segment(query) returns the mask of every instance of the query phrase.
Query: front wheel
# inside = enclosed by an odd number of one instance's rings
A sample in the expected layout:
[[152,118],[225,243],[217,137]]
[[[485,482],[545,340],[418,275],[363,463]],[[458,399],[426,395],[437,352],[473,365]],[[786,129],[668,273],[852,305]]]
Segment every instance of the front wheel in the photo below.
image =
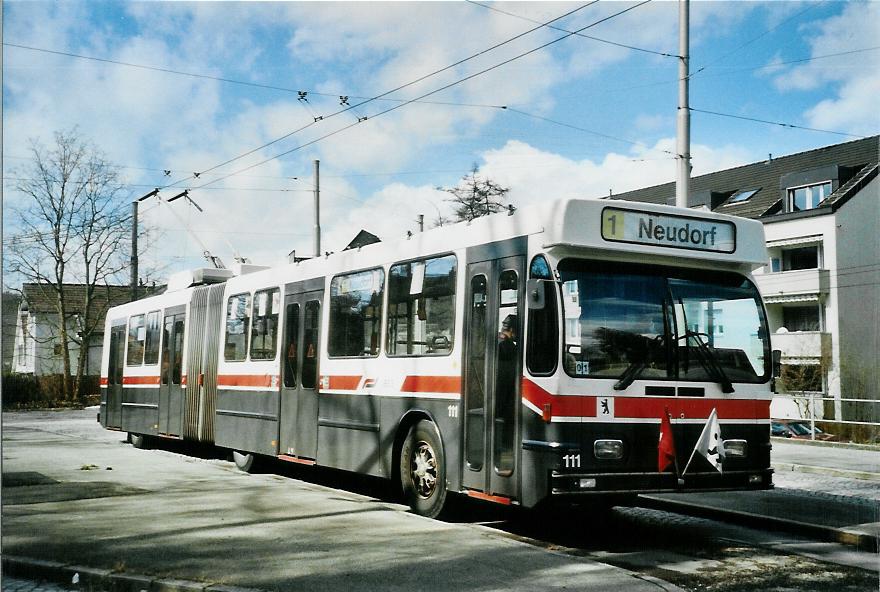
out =
[[445,458],[441,439],[435,424],[426,420],[422,420],[411,427],[402,445],[400,457],[400,479],[405,500],[415,513],[431,518],[435,517],[442,511],[446,498]]

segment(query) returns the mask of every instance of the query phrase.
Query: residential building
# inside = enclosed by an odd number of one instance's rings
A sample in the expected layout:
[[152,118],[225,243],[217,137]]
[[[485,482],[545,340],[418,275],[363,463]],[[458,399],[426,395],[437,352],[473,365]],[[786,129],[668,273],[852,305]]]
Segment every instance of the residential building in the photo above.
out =
[[[57,310],[57,298],[55,290],[49,284],[25,283],[22,287],[16,322],[12,372],[32,374],[39,376],[62,373],[63,364],[59,316]],[[84,375],[99,375],[104,322],[107,308],[130,301],[130,288],[126,286],[97,286],[90,314],[90,325],[94,330],[88,343],[89,351]],[[82,284],[64,284],[68,305],[67,330],[75,335],[82,334],[86,286]],[[79,347],[72,345],[70,351],[71,373],[76,371],[79,352]]]
[[2,335],[0,335],[0,343],[2,343],[2,369],[3,373],[11,372],[13,365],[17,313],[21,299],[20,295],[16,293],[3,291],[2,296],[2,312],[0,312],[0,321],[2,321]]
[[[769,255],[767,265],[756,273],[756,281],[764,298],[773,335],[773,347],[782,351],[784,375],[790,389],[822,392],[833,400],[816,410],[816,416],[851,421],[880,421],[880,404],[848,404],[840,399],[880,399],[880,192],[878,176],[879,135],[867,138],[789,155],[698,176],[691,180],[688,206],[757,219],[764,223]],[[674,204],[674,182],[614,195],[610,198]],[[792,410],[774,401],[773,415],[804,413],[804,409]]]

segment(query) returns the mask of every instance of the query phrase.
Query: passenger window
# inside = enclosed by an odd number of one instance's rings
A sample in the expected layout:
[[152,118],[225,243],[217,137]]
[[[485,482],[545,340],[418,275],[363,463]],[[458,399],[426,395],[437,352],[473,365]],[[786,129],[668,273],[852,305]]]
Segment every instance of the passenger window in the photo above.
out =
[[389,273],[389,298],[387,344],[387,354],[393,356],[449,355],[453,349],[456,270],[456,256],[450,255],[443,257],[406,263],[392,266]]
[[146,330],[144,325],[145,315],[138,315],[130,318],[128,328],[127,353],[127,366],[137,366],[142,365],[144,357],[144,347],[146,334]]
[[299,325],[299,304],[295,303],[287,304],[285,316],[286,318],[286,338],[283,383],[285,387],[296,387],[297,383],[298,362],[297,357],[298,354],[297,349]]
[[159,310],[147,314],[144,361],[147,364],[152,365],[158,363],[159,358],[160,338],[161,331],[160,314]]
[[224,357],[225,361],[241,361],[246,360],[250,320],[250,294],[245,293],[233,296],[229,298],[227,305]]
[[384,287],[384,272],[381,268],[333,277],[330,290],[330,307],[328,352],[331,357],[373,357],[378,356]]
[[317,381],[318,342],[320,322],[320,302],[316,300],[312,300],[305,303],[304,315],[303,358],[301,383],[303,388],[310,389],[314,389]]
[[529,310],[528,320],[527,350],[526,354],[528,371],[534,375],[550,375],[556,370],[559,347],[558,341],[559,333],[557,310],[557,296],[558,290],[552,278],[549,265],[544,257],[540,255],[533,259],[530,268],[530,276],[534,279],[545,279],[539,285],[539,289],[544,291],[544,308],[536,310]]
[[256,291],[254,298],[253,320],[250,355],[251,360],[275,360],[278,328],[278,315],[280,307],[280,293],[278,288],[268,290]]

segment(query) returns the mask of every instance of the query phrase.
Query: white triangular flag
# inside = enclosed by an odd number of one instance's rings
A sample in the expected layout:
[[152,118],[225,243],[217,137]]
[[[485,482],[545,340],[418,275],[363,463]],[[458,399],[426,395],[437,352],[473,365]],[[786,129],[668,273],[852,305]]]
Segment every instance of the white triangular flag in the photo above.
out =
[[717,412],[714,407],[697,441],[693,452],[683,473],[686,472],[694,456],[698,452],[704,456],[717,471],[722,472],[722,462],[725,457],[725,453],[720,433],[720,427],[717,416]]

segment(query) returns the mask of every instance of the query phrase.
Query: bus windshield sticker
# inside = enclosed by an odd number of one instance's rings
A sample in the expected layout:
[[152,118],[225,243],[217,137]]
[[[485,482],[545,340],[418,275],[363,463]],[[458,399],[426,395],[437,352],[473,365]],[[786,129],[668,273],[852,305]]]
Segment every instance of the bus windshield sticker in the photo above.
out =
[[589,365],[589,361],[576,361],[575,366],[575,374],[579,376],[586,376],[590,374]]
[[660,214],[642,211],[609,208],[604,209],[602,215],[602,238],[608,241],[632,243],[726,253],[734,253],[736,245],[735,226],[732,222],[666,214]]

